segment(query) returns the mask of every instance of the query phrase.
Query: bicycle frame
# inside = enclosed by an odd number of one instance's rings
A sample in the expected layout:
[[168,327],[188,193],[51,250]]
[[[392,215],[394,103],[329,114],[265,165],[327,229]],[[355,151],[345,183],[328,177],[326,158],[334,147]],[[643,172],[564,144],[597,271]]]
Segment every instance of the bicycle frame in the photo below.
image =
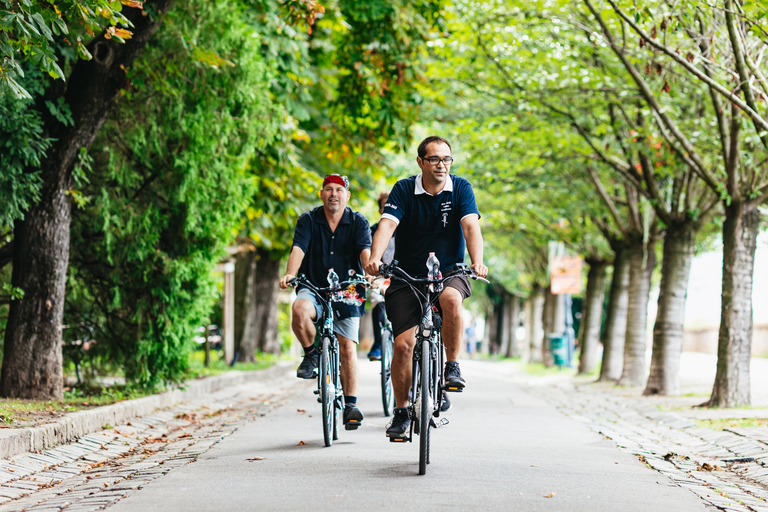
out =
[[352,284],[368,286],[367,282],[360,276],[342,283],[337,283],[336,287],[319,288],[312,284],[303,274],[289,281],[290,285],[302,284],[314,292],[317,296],[321,303],[322,309],[320,322],[322,326],[320,333],[320,365],[318,376],[316,393],[318,400],[322,405],[322,413],[324,442],[326,447],[332,446],[332,441],[338,439],[339,426],[343,421],[344,399],[340,371],[340,352],[338,340],[333,330],[334,314],[331,304],[334,300],[334,294]]

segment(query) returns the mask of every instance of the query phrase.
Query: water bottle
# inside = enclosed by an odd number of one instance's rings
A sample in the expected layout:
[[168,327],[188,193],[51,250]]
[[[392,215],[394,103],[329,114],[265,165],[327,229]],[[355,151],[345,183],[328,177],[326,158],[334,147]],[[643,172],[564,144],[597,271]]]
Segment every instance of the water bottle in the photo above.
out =
[[[435,279],[442,279],[442,275],[440,271],[440,263],[434,252],[430,252],[426,264],[428,271],[428,279],[432,280]],[[435,286],[432,284],[429,285],[431,292],[435,292]],[[440,291],[442,289],[442,285],[438,285],[437,291]]]
[[[340,283],[339,278],[337,274],[332,267],[330,268],[328,274],[327,279],[329,286],[333,289],[338,289]],[[335,296],[339,293],[336,291],[332,293]]]

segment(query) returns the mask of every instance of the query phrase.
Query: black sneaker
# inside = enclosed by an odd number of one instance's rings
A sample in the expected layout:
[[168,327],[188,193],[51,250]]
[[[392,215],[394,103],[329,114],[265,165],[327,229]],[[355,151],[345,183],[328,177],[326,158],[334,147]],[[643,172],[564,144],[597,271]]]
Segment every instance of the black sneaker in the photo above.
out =
[[364,417],[362,413],[359,409],[355,404],[346,404],[344,409],[343,420],[344,425],[346,430],[356,430],[360,426],[362,421]]
[[448,361],[445,366],[445,390],[450,391],[462,391],[465,386],[465,381],[462,377],[458,362],[454,361]]
[[393,411],[393,417],[386,431],[387,437],[397,437],[404,436],[406,432],[410,427],[410,420],[407,407],[399,408],[395,407]]
[[451,405],[451,403],[445,390],[443,390],[442,393],[442,398],[441,405],[440,409],[442,413],[450,409]]
[[304,355],[303,359],[297,370],[297,378],[310,379],[314,378],[318,375],[319,357],[319,352],[316,348],[312,353]]

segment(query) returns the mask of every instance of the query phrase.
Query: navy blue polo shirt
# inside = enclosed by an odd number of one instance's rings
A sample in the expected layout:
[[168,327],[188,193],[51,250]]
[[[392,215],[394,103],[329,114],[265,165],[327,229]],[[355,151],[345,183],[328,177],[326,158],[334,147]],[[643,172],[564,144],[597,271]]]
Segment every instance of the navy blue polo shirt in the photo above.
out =
[[[327,277],[329,269],[333,268],[342,282],[348,279],[350,270],[357,274],[364,274],[360,255],[363,250],[371,247],[371,237],[369,224],[365,216],[346,207],[341,219],[334,232],[332,232],[325,215],[322,205],[304,213],[298,218],[292,245],[300,248],[305,254],[298,272],[305,274],[311,283],[318,287],[328,287]],[[334,313],[337,318],[362,316],[364,312],[364,303],[357,306],[334,302]],[[357,292],[361,297],[365,298],[365,287],[357,286]]]
[[441,271],[452,269],[457,263],[463,263],[466,245],[460,221],[469,214],[480,216],[471,184],[465,179],[451,174],[442,191],[436,195],[431,195],[424,190],[422,183],[422,176],[418,175],[399,180],[393,188],[385,205],[382,218],[388,218],[398,224],[395,234],[395,258],[403,269],[414,277],[425,277],[427,273],[426,262],[429,253],[434,251],[441,264]]

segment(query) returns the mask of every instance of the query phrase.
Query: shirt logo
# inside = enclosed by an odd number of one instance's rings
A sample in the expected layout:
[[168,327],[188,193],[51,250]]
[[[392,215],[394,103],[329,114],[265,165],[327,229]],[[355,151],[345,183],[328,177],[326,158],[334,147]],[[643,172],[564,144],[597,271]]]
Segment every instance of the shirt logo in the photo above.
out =
[[385,208],[388,208],[397,209],[397,205],[392,204],[387,202],[385,205]]
[[443,213],[442,216],[442,223],[445,228],[447,225],[447,221],[448,213]]

